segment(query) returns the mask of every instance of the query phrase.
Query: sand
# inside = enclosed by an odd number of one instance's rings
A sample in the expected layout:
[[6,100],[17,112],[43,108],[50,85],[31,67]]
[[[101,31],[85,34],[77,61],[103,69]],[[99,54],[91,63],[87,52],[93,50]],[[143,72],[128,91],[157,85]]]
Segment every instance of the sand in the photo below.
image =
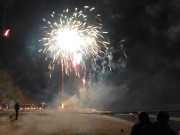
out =
[[17,120],[13,120],[14,118],[13,112],[9,112],[3,113],[0,114],[0,135],[129,135],[133,123],[120,119],[107,116],[103,115],[93,114],[82,113],[69,111],[47,111],[43,110],[45,111],[38,111],[20,112],[19,119]]

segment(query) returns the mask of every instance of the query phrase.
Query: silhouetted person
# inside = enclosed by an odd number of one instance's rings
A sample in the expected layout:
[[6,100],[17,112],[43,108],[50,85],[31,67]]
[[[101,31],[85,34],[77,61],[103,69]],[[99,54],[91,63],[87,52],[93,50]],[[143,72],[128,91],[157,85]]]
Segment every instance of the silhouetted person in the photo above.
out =
[[159,135],[176,135],[176,133],[172,130],[168,124],[169,120],[169,114],[167,112],[161,111],[157,113],[156,118],[156,122],[154,123],[157,129]]
[[139,112],[138,115],[137,120],[133,127],[132,126],[131,135],[157,135],[156,129],[154,125],[153,126],[152,122],[150,122],[149,118],[148,113],[144,112]]
[[15,105],[16,118],[17,121],[18,118],[19,108],[19,104],[18,101]]

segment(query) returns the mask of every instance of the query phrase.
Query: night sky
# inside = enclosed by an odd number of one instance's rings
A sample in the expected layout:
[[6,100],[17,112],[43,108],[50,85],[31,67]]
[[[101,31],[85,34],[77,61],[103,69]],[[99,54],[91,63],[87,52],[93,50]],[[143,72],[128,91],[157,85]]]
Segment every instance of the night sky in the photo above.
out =
[[[61,71],[57,66],[52,74],[52,79],[48,78],[50,73],[48,67],[49,61],[45,61],[46,54],[44,54],[38,51],[43,47],[43,43],[38,41],[45,35],[43,27],[44,25],[43,18],[48,18],[53,11],[60,12],[68,7],[71,11],[76,7],[80,9],[87,5],[91,7],[95,7],[97,13],[101,14],[102,22],[106,31],[108,31],[108,37],[114,50],[113,53],[113,59],[114,67],[112,72],[108,72],[102,80],[97,79],[95,88],[99,86],[105,90],[99,91],[105,98],[100,98],[106,107],[114,105],[114,107],[140,105],[141,106],[176,104],[180,104],[180,83],[180,46],[180,2],[177,0],[0,0],[0,70],[9,74],[13,79],[13,85],[20,87],[25,94],[35,102],[50,101],[58,94],[61,89]],[[73,75],[71,76],[65,76],[65,90],[70,96],[76,93],[80,86],[76,84],[82,81]],[[3,35],[4,29],[10,29],[10,35],[7,39]],[[108,90],[104,87],[109,85]],[[123,55],[126,54],[127,58]]]

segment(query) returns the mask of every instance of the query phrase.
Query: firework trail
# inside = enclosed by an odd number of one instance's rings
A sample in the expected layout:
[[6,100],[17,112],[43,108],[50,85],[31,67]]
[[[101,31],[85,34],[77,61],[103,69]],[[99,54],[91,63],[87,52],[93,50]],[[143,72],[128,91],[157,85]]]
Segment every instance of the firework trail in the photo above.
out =
[[[107,33],[102,31],[102,27],[103,25],[99,22],[101,21],[100,14],[95,15],[92,20],[92,18],[88,18],[90,12],[94,11],[94,7],[90,9],[88,6],[85,6],[83,10],[78,11],[77,7],[73,13],[72,13],[67,9],[63,11],[63,13],[56,14],[54,11],[51,15],[51,19],[56,21],[48,21],[45,19],[42,20],[46,22],[45,31],[46,33],[44,38],[40,41],[44,41],[44,47],[43,52],[47,54],[46,61],[49,57],[52,59],[48,67],[50,71],[54,70],[55,65],[57,64],[61,64],[62,76],[62,97],[64,97],[63,93],[64,89],[64,74],[70,75],[68,74],[73,71],[74,71],[76,75],[80,77],[79,69],[85,69],[86,71],[85,62],[88,58],[89,59],[96,61],[97,59],[101,59],[105,53],[108,49],[107,45],[110,43],[106,40],[103,35]],[[51,73],[50,76],[51,78]]]
[[7,31],[6,29],[3,35],[7,38],[9,36],[10,30],[11,29],[7,29]]

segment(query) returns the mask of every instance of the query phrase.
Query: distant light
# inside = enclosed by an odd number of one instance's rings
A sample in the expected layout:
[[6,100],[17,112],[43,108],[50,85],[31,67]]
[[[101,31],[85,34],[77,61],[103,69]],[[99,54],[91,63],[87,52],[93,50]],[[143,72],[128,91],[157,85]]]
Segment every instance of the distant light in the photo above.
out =
[[64,109],[64,103],[62,101],[62,105],[61,108]]
[[84,78],[82,80],[84,86],[86,82],[86,79]]
[[4,36],[7,38],[9,36],[10,30],[11,29],[6,29],[4,33]]

